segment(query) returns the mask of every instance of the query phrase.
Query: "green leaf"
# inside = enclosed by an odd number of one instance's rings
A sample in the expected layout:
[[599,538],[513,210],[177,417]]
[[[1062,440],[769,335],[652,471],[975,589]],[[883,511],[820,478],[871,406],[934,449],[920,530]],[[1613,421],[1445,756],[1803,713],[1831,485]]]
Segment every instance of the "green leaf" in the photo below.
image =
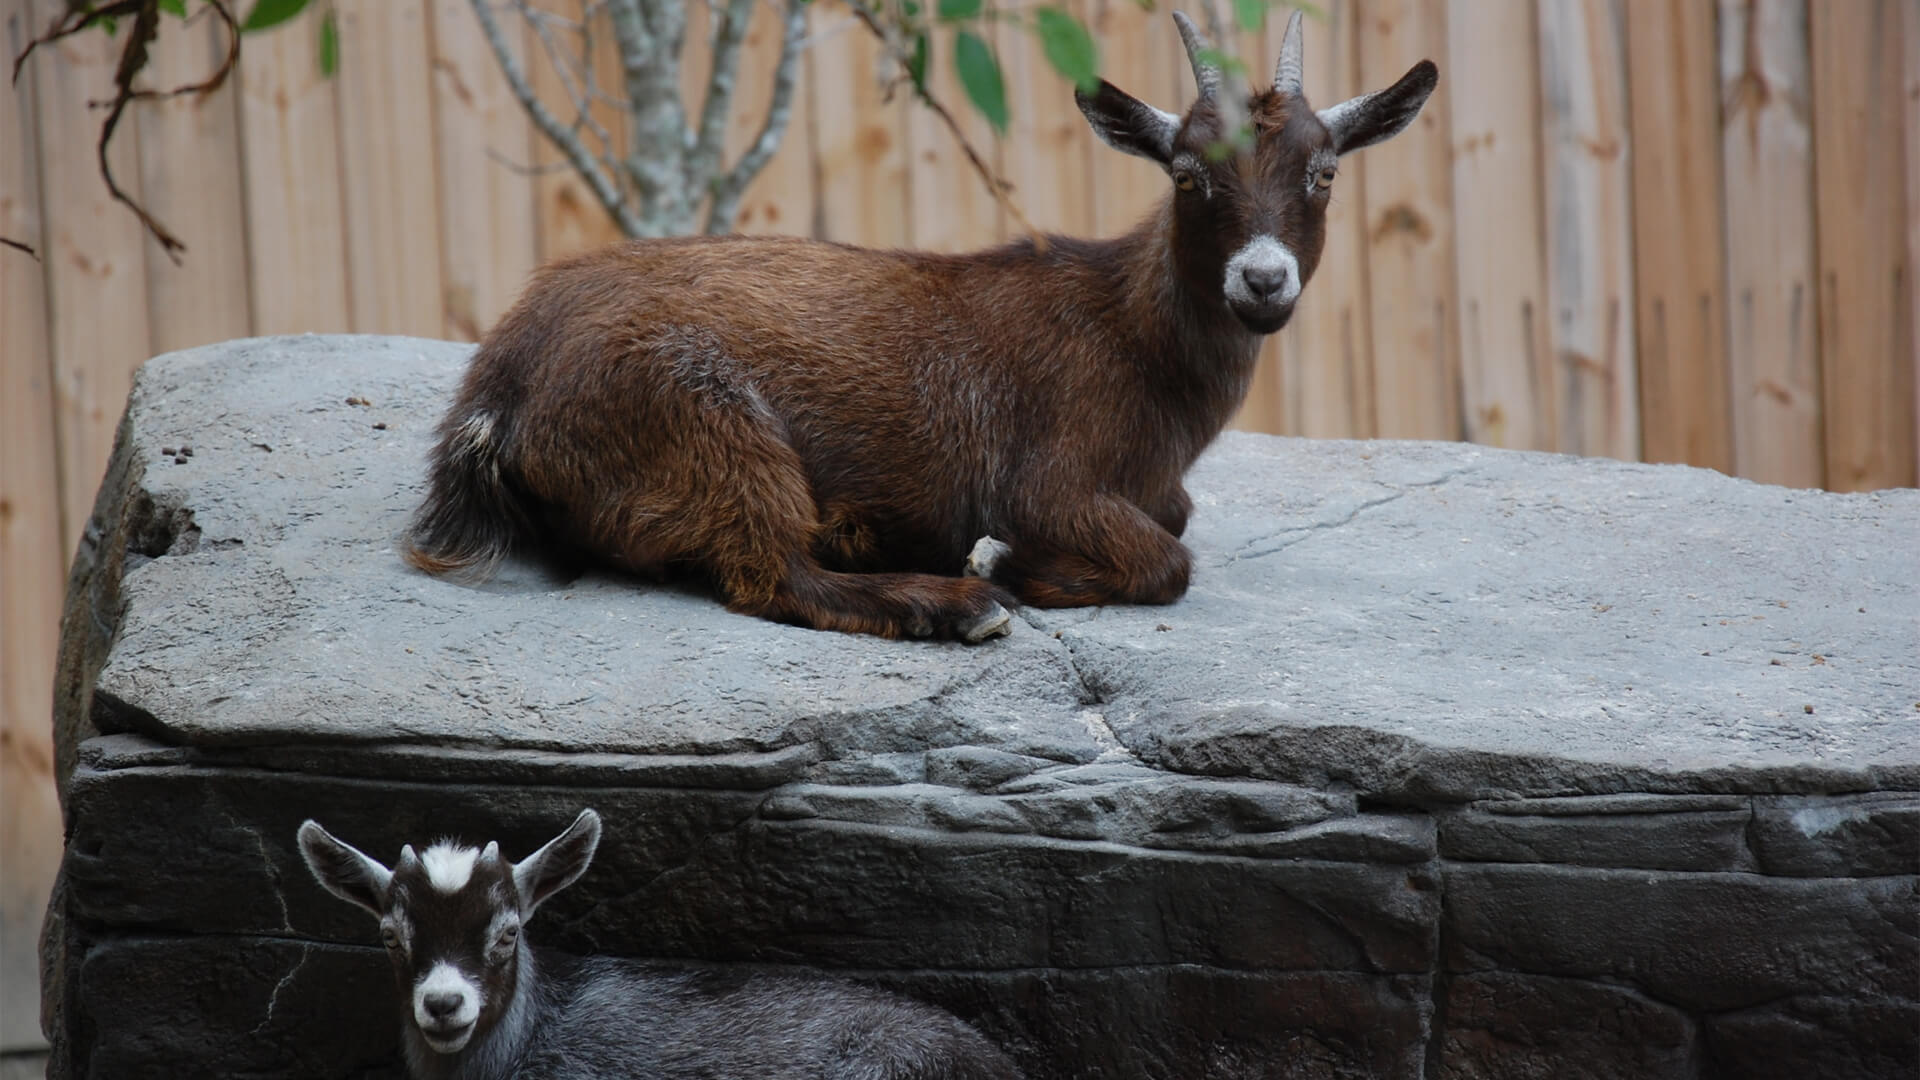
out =
[[954,53],[956,71],[969,98],[977,109],[999,133],[1004,134],[1008,128],[1009,117],[1004,84],[998,63],[990,49],[982,39],[970,31],[961,31],[956,35]]
[[1199,51],[1196,56],[1200,62],[1216,67],[1225,75],[1244,74],[1247,70],[1246,65],[1235,56],[1217,48],[1207,48]]
[[937,15],[940,20],[953,21],[974,18],[980,14],[983,6],[983,0],[938,0]]
[[929,55],[929,35],[923,32],[915,35],[913,51],[906,64],[907,70],[917,89],[924,93],[927,87],[927,78]]
[[1266,0],[1234,0],[1234,8],[1237,19],[1242,30],[1251,33],[1260,30],[1264,22],[1266,11]]
[[158,4],[159,10],[184,19],[186,15],[186,0],[159,0]]
[[242,24],[242,31],[249,32],[266,29],[279,24],[293,17],[306,7],[308,0],[257,0]]
[[1057,8],[1041,7],[1035,11],[1036,28],[1045,56],[1056,70],[1083,91],[1090,93],[1098,89],[1098,59],[1096,47],[1089,33],[1077,18]]
[[117,18],[113,16],[100,16],[95,24],[102,27],[110,38],[115,36],[117,32]]
[[338,28],[335,14],[332,9],[328,9],[322,19],[319,35],[319,69],[323,77],[331,78],[337,70],[339,51]]

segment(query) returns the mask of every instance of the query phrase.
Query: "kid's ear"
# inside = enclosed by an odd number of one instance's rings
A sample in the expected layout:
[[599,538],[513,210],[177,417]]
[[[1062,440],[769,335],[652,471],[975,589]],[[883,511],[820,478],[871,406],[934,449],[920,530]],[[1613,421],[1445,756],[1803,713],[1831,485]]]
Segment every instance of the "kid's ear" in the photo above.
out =
[[1331,134],[1335,153],[1342,154],[1383,141],[1399,133],[1415,118],[1438,83],[1438,69],[1432,61],[1423,59],[1391,86],[1383,90],[1362,95],[1320,111],[1316,114]]
[[329,892],[378,916],[385,913],[393,873],[383,864],[335,838],[315,821],[307,820],[300,826],[297,836],[299,850],[311,873]]
[[595,811],[589,808],[583,810],[565,831],[513,867],[513,878],[523,906],[523,912],[530,915],[537,906],[584,874],[596,850],[601,830],[600,819]]
[[1179,118],[1140,101],[1103,79],[1094,94],[1087,94],[1075,88],[1075,100],[1094,131],[1106,144],[1120,151],[1152,160],[1166,167],[1172,159],[1174,142],[1182,124]]

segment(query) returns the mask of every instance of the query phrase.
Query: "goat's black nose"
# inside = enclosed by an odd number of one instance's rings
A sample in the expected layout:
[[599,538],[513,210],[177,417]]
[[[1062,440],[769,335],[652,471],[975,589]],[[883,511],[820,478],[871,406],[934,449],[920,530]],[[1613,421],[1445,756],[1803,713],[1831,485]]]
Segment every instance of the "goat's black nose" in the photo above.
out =
[[422,1002],[426,1011],[434,1019],[445,1019],[458,1011],[462,1004],[462,996],[456,993],[428,994]]
[[1282,290],[1287,283],[1289,274],[1286,267],[1260,267],[1248,266],[1243,271],[1243,278],[1250,292],[1258,299],[1265,300]]

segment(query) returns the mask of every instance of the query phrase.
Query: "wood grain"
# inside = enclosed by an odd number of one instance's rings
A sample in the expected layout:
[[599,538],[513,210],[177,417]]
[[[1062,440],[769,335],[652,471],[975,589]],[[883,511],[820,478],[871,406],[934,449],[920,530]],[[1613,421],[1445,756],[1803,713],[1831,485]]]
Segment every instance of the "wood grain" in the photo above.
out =
[[1820,332],[1828,488],[1845,492],[1915,484],[1914,350],[1905,222],[1906,154],[1903,109],[1892,107],[1902,98],[1904,57],[1900,0],[1852,0],[1846,3],[1813,3],[1810,8],[1816,180],[1820,204],[1846,209],[1823,217],[1819,233]]
[[[1365,198],[1368,221],[1371,326],[1374,354],[1378,435],[1382,437],[1447,439],[1462,438],[1461,380],[1454,280],[1456,269],[1450,159],[1450,78],[1445,75],[1416,120],[1392,140],[1366,149]],[[1445,4],[1440,0],[1368,0],[1361,7],[1360,80],[1370,90],[1390,85],[1421,59],[1444,60],[1447,55]]]
[[[908,111],[911,199],[915,246],[929,250],[951,252],[974,250],[998,242],[1004,234],[1003,212],[997,199],[968,160],[964,150],[943,121],[930,109],[916,105]],[[934,96],[950,110],[968,142],[991,168],[1000,168],[1001,146],[990,124],[969,104],[952,65],[954,34],[944,30],[931,36],[929,86]]]
[[[1375,434],[1374,367],[1368,305],[1368,256],[1365,176],[1373,151],[1367,149],[1342,159],[1327,211],[1325,248],[1315,274],[1305,288],[1292,324],[1282,333],[1281,365],[1284,411],[1281,431],[1310,437],[1367,438]],[[1359,4],[1354,0],[1323,2],[1324,20],[1309,13],[1303,21],[1303,77],[1308,102],[1318,110],[1330,107],[1374,87],[1363,87],[1358,74]]]
[[1819,487],[1825,477],[1815,291],[1815,237],[1806,0],[1719,0],[1719,52],[1725,197],[1729,366],[1735,471],[1754,480],[1797,487]]
[[[1057,74],[1044,56],[1031,27],[1002,22],[995,26],[993,40],[1004,74],[1011,121],[1002,146],[1002,167],[1022,211],[1038,230],[1086,237],[1094,232],[1092,160],[1095,138],[1073,99],[1073,86]],[[1064,0],[1057,6],[1084,18],[1079,0]]]
[[438,336],[444,327],[440,234],[433,130],[434,120],[426,5],[375,0],[336,0],[340,45],[339,72],[334,82],[340,114],[340,161],[346,230],[349,294],[354,331]]
[[[146,279],[153,352],[159,353],[247,336],[251,326],[247,243],[245,231],[236,80],[230,80],[213,94],[180,96],[142,104],[134,110],[140,133],[140,182],[146,208],[187,245],[178,266],[155,244],[146,244]],[[204,81],[224,62],[230,45],[227,27],[211,17],[185,23],[166,18],[153,45],[144,84],[168,88]]]
[[841,3],[822,2],[809,5],[810,35],[815,39],[812,94],[819,207],[816,235],[826,239],[877,247],[911,246],[912,237],[905,109],[913,107],[905,93],[897,93],[891,103],[883,101],[881,47]]
[[1721,203],[1719,102],[1713,6],[1696,3],[1630,4],[1627,12],[1629,85],[1632,131],[1637,326],[1643,454],[1647,461],[1688,463],[1732,473],[1733,455],[1727,370],[1724,243]]
[[[102,33],[76,35],[35,54],[22,78],[34,78],[42,201],[48,341],[53,361],[55,428],[58,435],[63,535],[76,538],[91,511],[135,371],[151,354],[145,267],[146,234],[132,212],[112,200],[99,173],[95,146],[103,115],[86,102],[110,97],[119,45]],[[137,199],[140,193],[139,124],[122,123],[109,153],[119,185]],[[60,5],[54,0],[34,0],[34,25],[49,25]]]
[[[1450,4],[1448,33],[1451,92],[1452,174],[1456,231],[1457,303],[1467,435],[1474,442],[1510,448],[1548,450],[1556,447],[1556,398],[1547,335],[1544,217],[1540,169],[1539,74],[1533,61],[1538,40],[1534,0],[1475,0]],[[1480,59],[1490,53],[1511,58],[1507,63],[1486,63]]]
[[[813,229],[814,173],[809,113],[814,57],[809,49],[799,56],[789,125],[778,149],[743,194],[734,226],[736,233],[810,235]],[[782,48],[783,26],[782,11],[772,3],[757,4],[742,50],[740,73],[730,111],[727,162],[730,168],[762,130],[772,93],[774,69]]]
[[243,47],[239,77],[239,105],[252,328],[258,334],[344,331],[350,328],[344,214],[340,182],[338,115],[333,82],[321,74],[318,63],[319,19],[296,18],[270,30],[248,34]]
[[534,184],[529,174],[514,165],[532,161],[533,128],[511,91],[466,0],[432,0],[432,54],[431,63],[436,142],[443,321],[441,335],[456,340],[477,341],[518,295],[535,263],[537,248]]
[[1638,371],[1635,330],[1631,152],[1626,79],[1625,0],[1539,0],[1541,132],[1549,345],[1555,364],[1557,450],[1637,461],[1640,451]]
[[[63,537],[51,358],[46,332],[43,264],[18,251],[0,248],[0,535],[0,741],[0,999],[10,1003],[0,1014],[0,1049],[17,1050],[44,1046],[36,1010],[26,1004],[38,1000],[38,935],[48,893],[60,860],[61,822],[52,773],[52,681],[66,554],[74,537]],[[44,244],[35,126],[35,79],[29,75],[15,85],[0,85],[0,235],[38,248]],[[25,47],[32,21],[26,0],[0,0],[0,43],[12,57]]]

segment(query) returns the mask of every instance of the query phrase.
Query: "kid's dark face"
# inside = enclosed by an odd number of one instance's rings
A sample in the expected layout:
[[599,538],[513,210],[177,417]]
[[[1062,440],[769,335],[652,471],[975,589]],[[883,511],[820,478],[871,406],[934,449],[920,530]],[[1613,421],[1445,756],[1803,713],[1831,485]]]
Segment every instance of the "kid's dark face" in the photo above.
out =
[[1198,102],[1183,124],[1167,166],[1174,188],[1174,207],[1183,275],[1194,288],[1213,287],[1233,314],[1251,332],[1268,335],[1289,322],[1301,291],[1317,266],[1325,242],[1325,214],[1339,164],[1328,133],[1303,99],[1287,97],[1268,91],[1249,99],[1246,112],[1253,130],[1252,145],[1227,154],[1226,127],[1212,101]]
[[521,915],[510,866],[495,854],[437,845],[415,859],[403,859],[395,869],[386,910],[379,925],[411,1021],[429,1048],[439,1053],[455,1053],[496,1024],[515,987]]

